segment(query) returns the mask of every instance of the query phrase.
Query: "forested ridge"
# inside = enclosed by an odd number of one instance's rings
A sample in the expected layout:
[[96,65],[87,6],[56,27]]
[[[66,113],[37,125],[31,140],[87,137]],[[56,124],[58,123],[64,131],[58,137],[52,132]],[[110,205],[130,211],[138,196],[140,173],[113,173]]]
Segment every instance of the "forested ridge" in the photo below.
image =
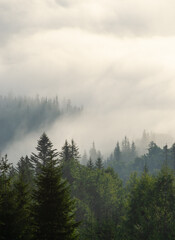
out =
[[105,163],[105,167],[112,167],[124,181],[127,181],[131,173],[135,171],[139,174],[141,174],[145,165],[146,165],[149,170],[150,174],[155,174],[159,172],[162,168],[163,165],[166,164],[168,168],[173,169],[175,170],[175,144],[173,144],[169,147],[166,145],[163,147],[158,146],[155,142],[151,141],[150,143],[145,144],[145,148],[146,150],[145,154],[141,155],[138,154],[138,150],[136,145],[133,140],[131,144],[129,140],[126,136],[120,145],[118,141],[116,145],[116,146],[110,156],[106,159]]
[[81,108],[72,105],[70,100],[59,101],[57,97],[53,98],[41,97],[38,96],[34,98],[28,97],[15,97],[11,95],[7,96],[0,96],[0,151],[2,152],[8,144],[13,142],[17,137],[23,137],[27,134],[37,130],[45,129],[53,123],[58,119],[66,115],[72,116],[73,115],[80,112]]
[[[109,162],[116,162],[116,167],[122,161],[126,163],[126,159],[122,158],[122,150],[119,155],[114,148],[114,153],[122,159],[116,159],[113,154],[107,162],[103,162],[99,152],[96,159],[89,158],[86,164],[81,164],[79,150],[73,139],[70,143],[66,140],[61,150],[55,149],[45,132],[39,139],[36,147],[36,151],[29,156],[22,157],[15,167],[9,163],[7,155],[2,158],[0,162],[0,239],[43,239],[64,239],[97,240],[101,239],[130,240],[138,240],[142,239],[149,240],[171,240],[175,239],[175,178],[173,164],[175,163],[174,152],[174,144],[170,149],[166,146],[163,148],[158,147],[154,142],[150,143],[148,153],[142,156],[131,159],[131,162],[139,165],[136,169],[138,172],[130,170],[131,174],[126,171],[129,176],[123,180],[119,176],[116,169],[109,167]],[[115,145],[119,151],[120,144]],[[150,170],[148,167],[155,166]]]

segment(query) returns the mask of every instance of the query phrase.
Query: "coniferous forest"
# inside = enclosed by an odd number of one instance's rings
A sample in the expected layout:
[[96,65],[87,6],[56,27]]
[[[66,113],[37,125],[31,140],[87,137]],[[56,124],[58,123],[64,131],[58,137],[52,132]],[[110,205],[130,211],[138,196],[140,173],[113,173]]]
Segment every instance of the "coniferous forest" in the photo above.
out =
[[83,0],[0,0],[0,240],[175,240],[175,65],[175,1],[157,0]]
[[[36,145],[36,152],[31,153],[31,155],[22,157],[15,166],[10,163],[7,155],[1,158],[0,163],[0,239],[5,240],[10,239],[17,240],[21,239],[30,240],[51,240],[64,239],[97,240],[101,239],[112,240],[138,240],[142,239],[149,240],[171,240],[175,239],[175,178],[173,164],[175,164],[174,151],[174,145],[169,150],[166,146],[162,149],[152,142],[149,146],[148,153],[140,157],[133,157],[131,163],[127,163],[124,153],[120,152],[119,144],[117,144],[114,152],[108,160],[104,162],[98,153],[96,160],[90,158],[85,165],[80,163],[80,155],[78,147],[73,139],[70,143],[66,140],[62,148],[58,151],[53,145],[49,137],[43,132]],[[122,179],[119,175],[121,172],[121,165],[126,176]],[[134,147],[132,144],[131,151]],[[151,172],[149,167],[152,166]]]
[[71,104],[70,100],[58,101],[58,97],[51,99],[46,97],[42,97],[36,96],[35,98],[25,97],[15,97],[12,95],[7,96],[0,96],[0,139],[0,152],[4,150],[7,145],[12,143],[17,137],[19,138],[23,137],[29,133],[39,130],[48,126],[52,124],[57,120],[65,116],[71,116],[81,112],[81,108],[76,107]]

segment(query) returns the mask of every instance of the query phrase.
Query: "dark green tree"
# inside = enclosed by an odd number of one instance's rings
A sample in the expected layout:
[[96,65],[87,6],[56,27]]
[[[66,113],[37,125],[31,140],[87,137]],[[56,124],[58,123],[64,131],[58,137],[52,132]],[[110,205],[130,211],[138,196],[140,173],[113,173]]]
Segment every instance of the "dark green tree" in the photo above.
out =
[[0,160],[0,240],[13,239],[15,239],[15,209],[14,192],[12,188],[12,184],[10,174],[11,165],[8,161],[7,155]]
[[90,158],[87,163],[87,167],[90,169],[94,169],[94,165],[92,159]]
[[72,157],[72,153],[74,152],[74,149],[71,149],[71,147],[67,140],[66,139],[64,146],[62,148],[61,152],[59,154],[59,158],[61,162],[67,161],[66,162],[70,161]]
[[36,178],[36,189],[34,190],[33,199],[34,202],[33,207],[34,229],[34,235],[36,240],[57,240],[64,239],[66,240],[77,239],[76,228],[78,224],[74,220],[74,202],[70,196],[69,187],[67,181],[62,180],[62,173],[61,169],[58,165],[58,159],[56,158],[57,154],[53,156],[53,152],[52,151],[47,155],[47,159],[40,167],[40,172]]
[[166,166],[160,172],[156,177],[150,176],[145,170],[141,177],[136,181],[131,190],[129,196],[127,205],[128,207],[128,211],[126,217],[126,222],[125,227],[123,232],[125,236],[122,238],[129,240],[138,240],[142,239],[149,240],[163,240],[165,239],[170,240],[175,238],[175,220],[174,222],[175,214],[175,198],[174,177],[172,173],[170,172]]
[[13,188],[14,188],[14,193],[15,195],[14,200],[16,204],[15,205],[15,233],[16,239],[14,236],[14,239],[19,240],[29,240],[33,238],[32,232],[31,225],[32,227],[31,210],[31,191],[28,184],[24,182],[24,176],[21,174],[23,173],[19,173],[16,180],[15,180]]
[[99,169],[103,169],[103,163],[101,158],[98,158],[95,163],[95,164],[98,170]]
[[33,198],[35,202],[34,205],[35,239],[40,240],[44,240],[42,239],[48,240],[53,239],[51,240],[66,239],[64,240],[71,239],[77,239],[76,229],[77,225],[74,220],[74,202],[70,197],[69,188],[66,181],[63,181],[61,177],[61,170],[55,166],[55,162],[52,158],[47,164],[41,167],[41,171],[37,179],[36,184],[37,188],[34,192]]
[[33,165],[30,158],[27,155],[25,158],[23,157],[22,156],[17,164],[17,170],[19,177],[20,175],[20,180],[24,182],[24,183],[30,185],[30,187],[33,183],[34,174]]
[[76,160],[78,160],[80,157],[79,149],[77,145],[76,144],[72,138],[70,148],[71,155],[71,159],[72,158]]
[[37,155],[36,153],[32,153],[31,158],[32,162],[33,162],[36,173],[39,173],[41,166],[45,165],[50,159],[51,157],[54,158],[58,156],[58,151],[57,153],[56,149],[53,149],[53,145],[50,140],[46,134],[47,133],[43,133],[38,141],[38,143],[36,149],[38,151]]

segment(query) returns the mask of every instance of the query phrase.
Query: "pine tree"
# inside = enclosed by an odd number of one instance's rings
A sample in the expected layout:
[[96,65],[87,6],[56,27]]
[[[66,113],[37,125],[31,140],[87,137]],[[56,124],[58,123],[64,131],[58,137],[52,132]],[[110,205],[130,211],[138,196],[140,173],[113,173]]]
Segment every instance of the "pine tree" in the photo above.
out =
[[120,146],[118,141],[117,144],[114,150],[114,158],[116,161],[120,161],[121,155]]
[[94,165],[92,160],[91,157],[87,163],[87,167],[90,169],[93,169],[94,167]]
[[[61,169],[58,165],[57,153],[56,150],[52,150],[52,144],[49,139],[49,151],[47,151],[47,160],[42,162],[40,165],[40,171],[36,178],[36,188],[33,194],[33,202],[34,236],[36,240],[57,240],[64,239],[66,240],[77,239],[76,228],[78,224],[74,220],[74,201],[71,199],[69,189],[67,182],[62,180],[62,173]],[[42,152],[42,149],[38,147],[39,152],[42,157],[46,151]]]
[[72,153],[74,150],[75,149],[71,149],[71,147],[67,140],[66,139],[64,146],[62,148],[61,152],[59,154],[59,158],[61,162],[62,162],[66,161],[64,162],[68,162],[70,161],[72,157]]
[[82,164],[87,164],[88,160],[86,151],[84,151],[84,153],[81,159]]
[[47,133],[43,133],[38,141],[38,145],[37,145],[36,149],[38,152],[37,154],[33,153],[32,152],[31,159],[33,163],[37,174],[39,173],[41,166],[46,164],[50,159],[51,157],[54,158],[58,156],[58,151],[57,153],[56,149],[53,149],[53,145],[50,140],[46,134]]
[[33,165],[31,161],[27,155],[25,158],[23,157],[22,156],[17,164],[17,169],[18,175],[20,176],[21,182],[22,180],[25,184],[32,185],[33,183]]
[[96,161],[98,157],[97,156],[97,152],[95,147],[95,143],[93,141],[92,147],[89,152],[90,158],[93,160],[91,161]]
[[16,202],[15,209],[15,233],[16,239],[14,236],[14,239],[19,240],[28,240],[32,239],[32,235],[31,222],[32,222],[31,218],[31,214],[30,203],[31,205],[30,190],[29,185],[26,183],[25,183],[23,175],[20,172],[14,184],[14,190],[15,196],[14,201]]
[[132,142],[131,147],[131,156],[133,160],[135,159],[137,154],[136,151],[136,147],[134,142]]
[[12,188],[11,181],[10,173],[11,165],[8,161],[7,155],[0,160],[0,240],[9,239],[15,239],[15,207],[14,196],[14,192]]
[[36,189],[33,196],[34,204],[33,212],[35,223],[34,230],[35,228],[35,239],[38,240],[51,240],[49,239],[55,240],[62,239],[66,240],[77,239],[76,228],[77,224],[74,220],[74,203],[70,197],[69,188],[66,181],[63,181],[61,177],[61,172],[60,168],[56,166],[56,161],[51,158],[49,162],[41,167],[41,173],[37,176],[36,185]]
[[95,163],[95,164],[97,168],[98,169],[102,169],[103,167],[103,163],[101,158],[98,158]]
[[164,164],[167,168],[168,164],[167,166],[168,162],[168,147],[166,144],[163,148],[164,154]]
[[72,138],[71,143],[70,150],[71,154],[71,158],[76,159],[74,160],[78,160],[80,158],[79,149],[77,145],[76,144]]

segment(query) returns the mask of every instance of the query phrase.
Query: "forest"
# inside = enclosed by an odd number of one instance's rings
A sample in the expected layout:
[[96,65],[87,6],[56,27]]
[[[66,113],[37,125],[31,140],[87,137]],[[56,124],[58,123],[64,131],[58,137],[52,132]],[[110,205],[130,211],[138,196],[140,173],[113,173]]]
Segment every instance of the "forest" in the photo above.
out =
[[[124,139],[123,146],[128,147],[128,153],[117,143],[116,147],[110,157],[107,161],[103,161],[99,153],[95,151],[95,144],[91,150],[91,155],[95,156],[96,152],[97,159],[88,158],[86,164],[79,163],[81,158],[78,147],[73,138],[70,143],[66,140],[64,144],[60,150],[56,150],[46,133],[43,133],[36,144],[36,151],[29,156],[23,156],[15,166],[10,163],[7,155],[1,158],[0,165],[0,239],[51,240],[63,239],[97,240],[101,239],[110,240],[171,240],[175,239],[175,177],[174,173],[175,169],[175,144],[170,149],[166,146],[162,148],[158,147],[153,141],[149,145],[148,152],[142,156],[135,156],[134,144],[130,145],[127,138]],[[131,161],[128,158],[132,156]]]
[[12,95],[6,96],[0,96],[0,139],[0,153],[5,149],[7,145],[12,143],[16,138],[22,138],[29,133],[31,133],[37,130],[43,129],[47,129],[48,126],[52,124],[57,120],[64,116],[71,116],[77,114],[81,112],[82,108],[77,107],[72,105],[70,100],[59,101],[57,96],[54,98],[41,97],[37,96],[35,98],[27,97],[16,97]]

